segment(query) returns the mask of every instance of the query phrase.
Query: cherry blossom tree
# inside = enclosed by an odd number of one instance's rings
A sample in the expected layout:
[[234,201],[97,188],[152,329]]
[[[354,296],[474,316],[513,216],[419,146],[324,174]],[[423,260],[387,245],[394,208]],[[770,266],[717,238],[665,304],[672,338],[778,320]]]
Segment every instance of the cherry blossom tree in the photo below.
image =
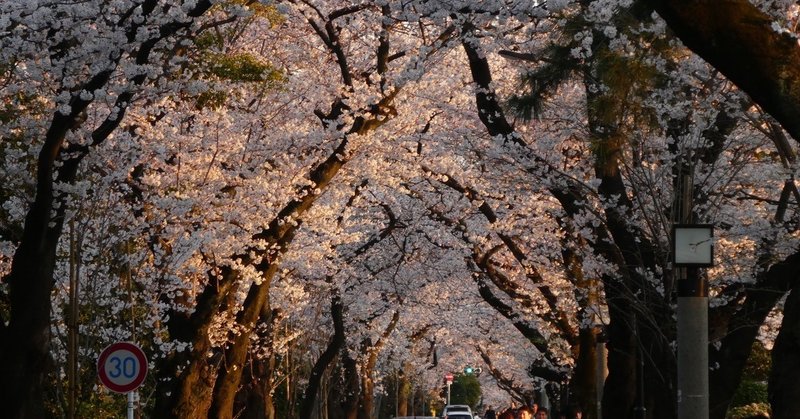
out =
[[[669,396],[654,400],[664,393],[650,392],[648,388],[673,388],[669,365],[674,362],[668,344],[673,340],[669,326],[671,309],[661,301],[664,290],[672,287],[668,273],[668,249],[660,238],[669,236],[652,229],[666,219],[650,218],[661,210],[649,209],[649,215],[635,216],[633,210],[642,206],[643,191],[653,188],[655,184],[635,186],[634,178],[624,178],[621,164],[633,156],[637,160],[643,157],[636,148],[626,151],[627,124],[632,120],[636,131],[645,132],[650,125],[646,119],[651,111],[639,110],[638,115],[628,109],[637,109],[631,99],[645,78],[626,78],[621,74],[642,74],[634,58],[636,50],[630,48],[632,38],[617,33],[624,28],[609,5],[592,4],[581,12],[580,20],[601,24],[602,30],[587,29],[566,40],[570,54],[550,56],[505,51],[505,56],[562,65],[561,76],[555,79],[544,68],[530,79],[536,96],[564,83],[566,74],[583,73],[587,87],[588,131],[597,148],[595,152],[595,174],[600,181],[597,194],[603,200],[598,205],[606,215],[601,223],[609,230],[604,233],[617,249],[597,247],[597,251],[619,264],[616,269],[621,273],[631,266],[638,267],[622,276],[624,288],[616,284],[615,275],[607,276],[604,286],[611,321],[609,330],[612,350],[609,360],[610,375],[605,396],[606,413],[614,417],[632,414],[636,393],[636,378],[632,375],[641,352],[647,353],[645,392],[648,410],[671,417],[674,397]],[[760,324],[785,289],[785,285],[771,283],[775,288],[774,298],[760,299],[757,292],[749,294],[753,309],[750,318],[734,320],[738,325],[726,338],[725,361],[720,362],[718,389],[727,389],[714,394],[720,398],[714,410],[723,414],[738,377],[730,373],[741,370],[741,361],[746,358],[756,333],[755,324]],[[492,94],[487,65],[479,63],[483,54],[476,51],[472,60],[476,81],[488,90],[489,94],[478,92],[476,103],[490,134],[502,136],[508,143],[521,143],[501,114]],[[720,142],[731,134],[736,122],[723,110],[707,129],[701,131],[708,148],[703,152],[692,151],[690,159],[710,164],[720,158]],[[661,116],[658,108],[654,108],[656,118],[662,118],[667,136],[681,135],[673,144],[680,144],[689,132],[674,129],[687,123]],[[649,283],[661,275],[665,282],[660,290],[652,289]],[[632,176],[642,169],[635,165],[625,166],[626,176]],[[642,10],[635,7],[623,11],[626,16],[641,16]],[[696,197],[697,203],[719,193],[705,191]],[[650,230],[655,234],[648,239],[636,231]],[[569,189],[563,188],[553,195],[567,197]],[[642,173],[639,179],[658,179],[651,174]],[[631,219],[649,220],[647,224],[638,226]],[[573,201],[561,199],[566,211]],[[758,283],[762,286],[772,282],[763,277]],[[647,270],[651,271],[652,279],[641,277]],[[692,118],[688,123],[694,125],[695,115],[683,114]],[[625,192],[629,186],[640,192]],[[748,295],[748,291],[740,288],[741,296]],[[674,92],[658,98],[674,97]],[[659,108],[670,103],[654,103]],[[647,300],[647,310],[639,304]],[[636,347],[640,345],[647,345],[644,351]],[[574,41],[586,41],[576,47]],[[673,149],[677,156],[685,152]],[[529,109],[538,110],[535,102]],[[783,187],[775,185],[774,190],[780,191]],[[628,196],[641,201],[636,204]],[[680,79],[681,84],[693,81]],[[632,340],[638,336],[645,341]],[[663,162],[674,158],[657,159]],[[609,37],[616,40],[607,44]],[[654,253],[659,245],[663,249]],[[661,227],[663,233],[669,228]]]
[[[101,347],[115,340],[139,340],[153,363],[146,407],[159,416],[280,417],[375,417],[387,398],[379,395],[412,383],[437,394],[443,374],[481,365],[484,399],[494,405],[531,402],[548,381],[568,386],[588,414],[600,392],[595,377],[598,344],[607,338],[609,375],[604,390],[605,416],[630,417],[637,401],[636,366],[643,362],[646,408],[656,417],[674,417],[675,270],[670,263],[669,234],[684,173],[694,177],[694,218],[716,224],[718,265],[706,273],[711,286],[713,414],[723,415],[760,328],[792,284],[796,269],[795,152],[780,126],[761,111],[772,111],[726,70],[717,71],[677,43],[648,2],[410,1],[355,2],[298,0],[263,4],[237,0],[218,4],[100,3],[1,6],[0,25],[10,35],[2,40],[2,214],[2,352],[9,358],[38,355],[8,366],[11,392],[18,418],[40,414],[48,377],[64,380],[65,368],[54,368],[76,350],[66,337],[78,329],[79,362],[90,365]],[[94,398],[103,391],[91,388],[92,372],[86,367],[80,395]],[[787,12],[784,4],[763,5],[767,13]],[[59,26],[42,23],[47,16],[59,16]],[[36,270],[37,285],[21,280]],[[783,348],[789,327],[775,345]],[[36,184],[26,174],[41,171]]]
[[2,399],[11,417],[34,417],[42,415],[41,397],[49,362],[50,304],[56,251],[64,224],[68,198],[61,189],[75,182],[82,161],[91,150],[106,140],[119,126],[136,93],[151,84],[165,66],[161,59],[161,51],[174,45],[211,6],[210,1],[160,7],[157,1],[140,2],[88,2],[73,4],[27,2],[2,5],[4,83],[9,90],[7,106],[14,107],[18,100],[41,104],[41,114],[52,114],[47,118],[32,119],[32,124],[25,124],[25,114],[8,133],[20,139],[29,138],[41,148],[34,164],[36,181],[33,194],[16,203],[27,207],[24,227],[17,237],[13,260],[4,281],[8,287],[9,310],[2,323],[2,355],[7,361],[2,368]]

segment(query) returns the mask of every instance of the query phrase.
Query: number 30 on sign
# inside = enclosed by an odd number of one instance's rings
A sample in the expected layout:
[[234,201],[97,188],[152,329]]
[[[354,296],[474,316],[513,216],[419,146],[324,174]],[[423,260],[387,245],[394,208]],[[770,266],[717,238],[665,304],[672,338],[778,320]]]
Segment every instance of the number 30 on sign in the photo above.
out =
[[119,393],[127,393],[132,391],[139,387],[145,379],[147,372],[147,361],[144,352],[136,345],[130,342],[118,342],[108,346],[103,350],[98,359],[98,376],[102,384],[110,390]]

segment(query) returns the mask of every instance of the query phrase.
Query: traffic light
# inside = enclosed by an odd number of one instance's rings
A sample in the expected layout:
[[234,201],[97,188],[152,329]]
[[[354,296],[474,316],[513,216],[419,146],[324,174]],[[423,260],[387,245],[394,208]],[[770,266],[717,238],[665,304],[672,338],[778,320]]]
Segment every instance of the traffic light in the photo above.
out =
[[466,366],[464,369],[464,373],[467,375],[472,375],[473,373],[473,368],[470,366]]

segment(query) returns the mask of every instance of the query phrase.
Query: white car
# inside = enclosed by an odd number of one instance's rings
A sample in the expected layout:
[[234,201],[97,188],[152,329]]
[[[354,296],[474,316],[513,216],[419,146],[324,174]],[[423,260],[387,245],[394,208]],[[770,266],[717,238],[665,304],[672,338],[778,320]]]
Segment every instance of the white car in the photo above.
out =
[[443,418],[448,419],[473,419],[473,414],[470,407],[467,405],[448,405],[444,407],[442,415]]

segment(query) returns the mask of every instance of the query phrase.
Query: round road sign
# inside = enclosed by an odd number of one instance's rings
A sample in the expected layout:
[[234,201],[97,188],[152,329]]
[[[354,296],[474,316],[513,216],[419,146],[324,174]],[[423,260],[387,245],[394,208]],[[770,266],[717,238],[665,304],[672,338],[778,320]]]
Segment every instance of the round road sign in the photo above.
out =
[[101,353],[98,359],[98,375],[101,383],[111,391],[119,393],[127,393],[132,391],[139,387],[146,377],[148,365],[144,352],[136,345],[130,342],[117,342],[106,347]]

